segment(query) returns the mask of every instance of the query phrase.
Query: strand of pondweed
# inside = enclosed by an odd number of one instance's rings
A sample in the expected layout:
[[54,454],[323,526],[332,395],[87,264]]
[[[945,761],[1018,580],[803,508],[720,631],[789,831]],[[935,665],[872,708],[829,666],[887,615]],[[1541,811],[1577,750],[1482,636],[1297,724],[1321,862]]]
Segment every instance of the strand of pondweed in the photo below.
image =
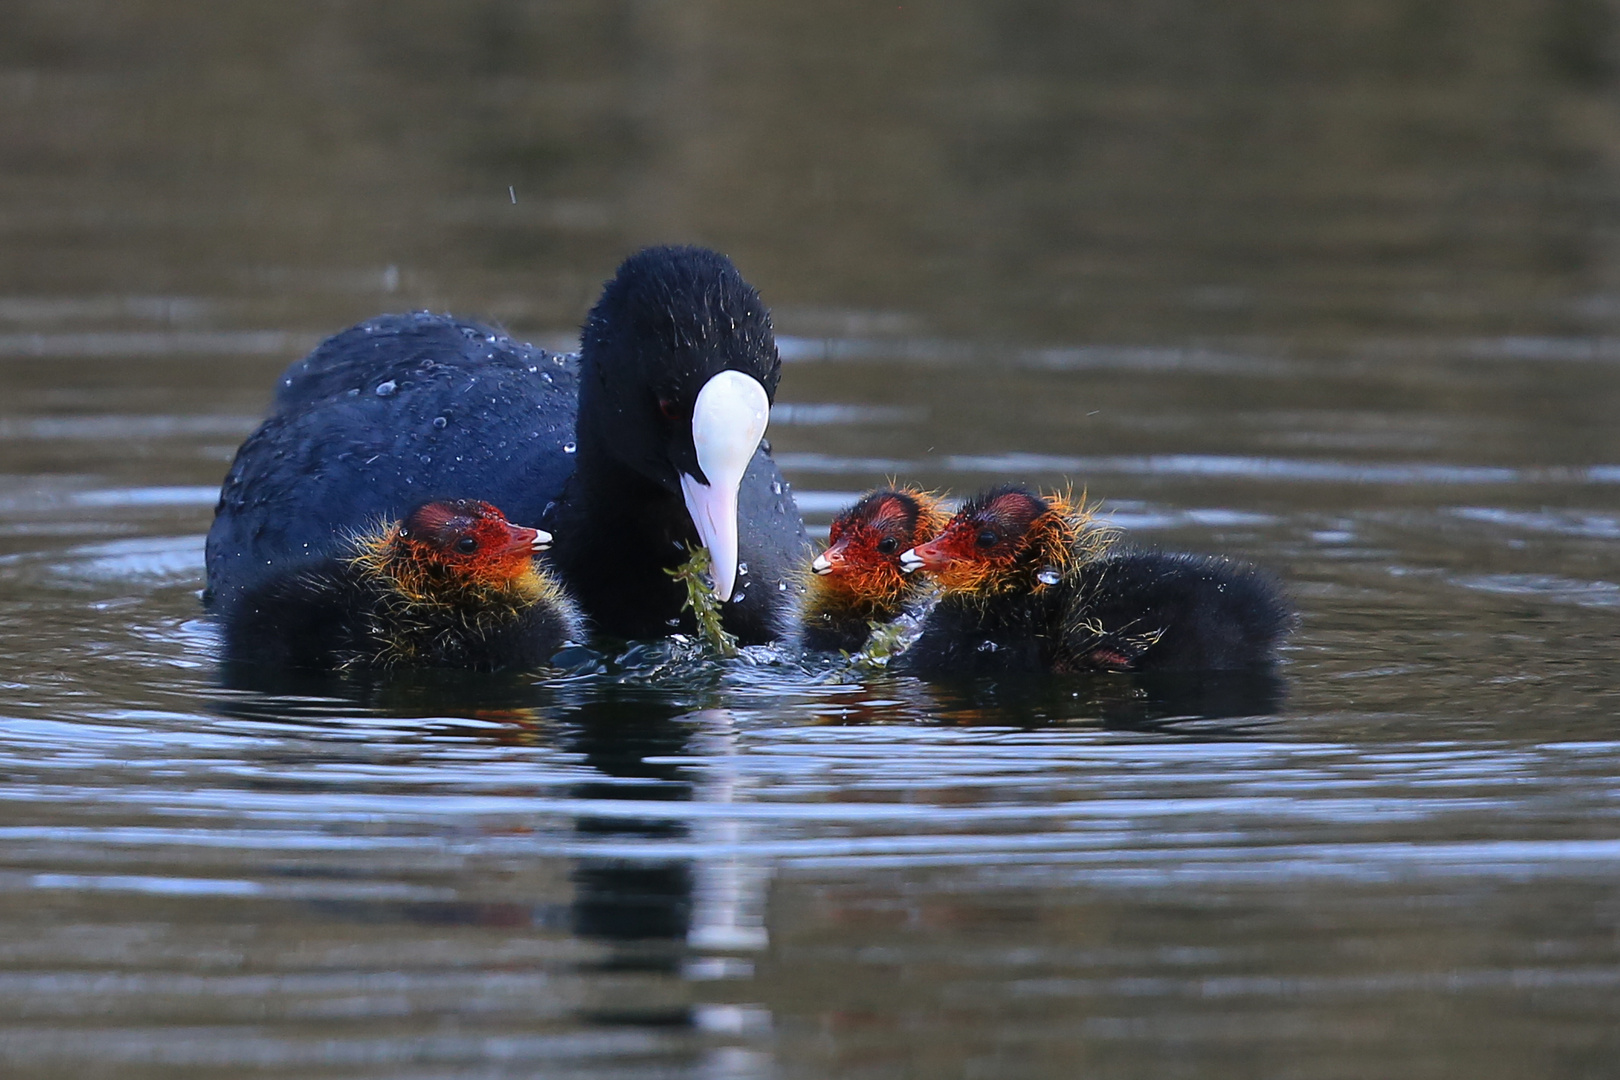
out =
[[683,609],[692,611],[700,634],[721,657],[730,658],[740,655],[737,638],[724,629],[720,601],[713,595],[711,579],[711,556],[706,546],[688,545],[689,558],[679,566],[664,572],[684,586],[686,593]]

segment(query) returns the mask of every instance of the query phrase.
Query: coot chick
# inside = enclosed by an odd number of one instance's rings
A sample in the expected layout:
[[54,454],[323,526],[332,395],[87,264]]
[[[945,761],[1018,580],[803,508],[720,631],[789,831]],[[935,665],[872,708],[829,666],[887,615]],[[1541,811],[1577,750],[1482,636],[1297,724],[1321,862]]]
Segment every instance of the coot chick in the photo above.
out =
[[241,447],[227,477],[208,540],[208,607],[227,622],[248,593],[290,574],[321,565],[333,552],[333,537],[391,519],[443,491],[480,499],[558,534],[553,563],[596,630],[621,637],[651,637],[694,626],[681,609],[685,591],[661,572],[684,561],[688,543],[710,546],[727,629],[746,642],[770,641],[785,630],[808,541],[797,509],[762,439],[780,368],[769,311],[727,258],[709,250],[650,248],[625,260],[588,316],[579,356],[547,353],[479,324],[427,313],[378,317],[328,339],[283,375],[268,419]]
[[1257,569],[1228,560],[1191,555],[1114,550],[1110,533],[1091,527],[1087,513],[1014,484],[990,490],[967,503],[939,537],[904,554],[904,566],[933,571],[943,594],[914,646],[903,658],[904,669],[926,675],[1026,672],[1231,670],[1270,666],[1292,616],[1273,582]]
[[224,622],[227,661],[285,668],[377,668],[425,666],[488,670],[541,666],[581,629],[577,612],[558,584],[536,565],[534,555],[550,543],[549,533],[511,524],[497,508],[477,500],[435,501],[416,507],[404,518],[349,537],[323,564],[272,580],[248,592]]
[[901,553],[940,533],[949,517],[936,495],[914,488],[893,486],[871,491],[832,521],[827,548],[813,560],[802,616],[801,642],[807,649],[854,652],[864,645],[874,624],[886,623],[925,601],[933,592],[929,575],[922,573],[905,574],[900,565]]

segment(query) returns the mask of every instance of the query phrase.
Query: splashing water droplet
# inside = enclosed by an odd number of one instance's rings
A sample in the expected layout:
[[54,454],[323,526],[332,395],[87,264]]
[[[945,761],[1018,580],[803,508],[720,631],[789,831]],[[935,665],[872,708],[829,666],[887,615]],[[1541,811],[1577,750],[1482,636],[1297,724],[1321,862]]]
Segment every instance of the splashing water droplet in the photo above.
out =
[[780,592],[784,592],[787,590],[787,586],[786,582],[779,582],[777,585],[777,590]]
[[746,598],[745,592],[739,590],[734,592],[731,598],[732,603],[739,604],[743,602]]
[[737,570],[737,574],[739,577],[748,575],[749,571],[748,564],[746,561],[738,562]]
[[782,494],[783,488],[781,481],[774,481],[771,486],[772,493],[778,496]]
[[378,397],[385,397],[390,396],[396,392],[397,388],[397,383],[393,380],[388,380],[376,385],[375,392]]
[[994,641],[986,640],[979,643],[977,647],[977,651],[983,653],[988,653],[998,651],[998,646]]
[[577,448],[577,444],[571,441],[564,443],[562,450],[566,454],[572,454],[576,452]]

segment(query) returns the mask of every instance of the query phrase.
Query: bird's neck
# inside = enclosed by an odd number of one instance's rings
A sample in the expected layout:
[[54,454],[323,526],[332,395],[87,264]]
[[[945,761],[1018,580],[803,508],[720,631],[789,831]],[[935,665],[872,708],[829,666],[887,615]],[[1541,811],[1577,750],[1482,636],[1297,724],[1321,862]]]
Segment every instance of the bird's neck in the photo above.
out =
[[836,620],[885,621],[895,618],[929,590],[926,581],[902,578],[897,575],[872,576],[862,580],[852,580],[843,575],[826,577],[810,574],[805,582],[804,614],[807,619],[821,619],[826,615]]
[[665,635],[682,619],[683,588],[665,573],[683,563],[699,539],[681,498],[602,454],[588,454],[582,441],[578,465],[549,523],[555,539],[551,558],[584,611],[602,632],[626,638],[653,637]]

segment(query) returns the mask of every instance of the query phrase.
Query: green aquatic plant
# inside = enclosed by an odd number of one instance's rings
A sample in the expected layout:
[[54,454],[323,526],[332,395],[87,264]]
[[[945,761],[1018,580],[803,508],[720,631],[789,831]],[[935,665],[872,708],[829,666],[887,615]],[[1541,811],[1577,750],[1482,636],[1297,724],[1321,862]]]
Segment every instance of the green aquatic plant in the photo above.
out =
[[738,639],[723,628],[721,604],[713,594],[710,552],[706,546],[688,544],[689,558],[679,566],[665,571],[672,578],[684,586],[686,593],[683,609],[693,612],[700,636],[723,658],[732,658],[740,655]]
[[850,656],[850,661],[856,665],[885,668],[889,662],[908,648],[916,636],[916,627],[902,618],[891,621],[875,620],[870,624],[870,632],[866,641],[860,650]]

